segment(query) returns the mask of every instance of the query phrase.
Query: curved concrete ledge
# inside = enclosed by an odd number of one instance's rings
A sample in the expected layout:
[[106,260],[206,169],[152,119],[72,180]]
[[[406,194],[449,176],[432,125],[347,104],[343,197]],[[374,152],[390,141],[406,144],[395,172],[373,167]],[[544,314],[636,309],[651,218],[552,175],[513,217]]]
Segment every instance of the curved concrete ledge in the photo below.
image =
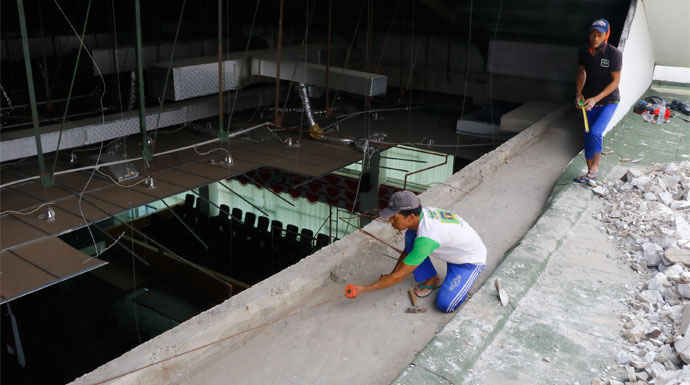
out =
[[[333,280],[339,281],[351,278],[352,272],[357,271],[367,262],[361,258],[362,250],[369,250],[373,247],[385,247],[360,232],[355,232],[264,281],[137,347],[93,371],[75,380],[72,384],[90,384],[112,379],[112,383],[125,384],[177,383],[183,380],[176,368],[179,363],[186,360],[194,360],[197,364],[215,352],[213,347],[200,349],[178,358],[160,363],[162,361],[216,341],[236,336],[249,336],[269,320],[289,314],[305,296]],[[445,181],[420,195],[423,203],[441,207],[453,208],[469,194],[513,159],[543,137],[556,121],[565,119],[569,106],[563,106],[526,129],[490,153],[486,154]],[[386,223],[374,221],[365,227],[367,231],[390,243],[400,243],[400,236]],[[503,250],[494,250],[500,258],[508,247]]]

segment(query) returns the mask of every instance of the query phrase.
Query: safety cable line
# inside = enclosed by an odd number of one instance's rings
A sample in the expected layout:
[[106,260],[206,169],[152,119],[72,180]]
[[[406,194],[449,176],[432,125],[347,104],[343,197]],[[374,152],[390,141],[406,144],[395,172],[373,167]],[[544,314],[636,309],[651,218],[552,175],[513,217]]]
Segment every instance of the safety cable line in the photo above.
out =
[[156,121],[155,130],[153,141],[153,152],[155,152],[156,143],[157,143],[158,130],[160,122],[160,118],[162,113],[164,109],[170,75],[174,61],[174,57],[183,19],[186,4],[186,0],[183,0],[181,7],[176,30],[171,51],[170,58],[164,82],[164,84],[159,101],[160,105]]
[[[461,109],[460,124],[462,129],[462,123],[464,120],[464,116],[466,103],[467,93],[467,88],[469,79],[470,69],[470,56],[471,50],[470,50],[472,31],[473,9],[473,0],[470,0],[470,9],[468,27],[468,31],[465,62],[466,66],[465,71],[462,104]],[[459,136],[456,135],[456,144],[459,144]],[[453,156],[457,157],[457,147]]]
[[[250,47],[256,20],[257,16],[260,6],[260,0],[257,0],[247,40],[245,47],[243,58],[246,58]],[[228,118],[226,131],[229,132],[236,105],[241,89],[241,87],[238,87],[235,92],[231,109]]]
[[114,56],[114,62],[116,74],[117,84],[118,98],[120,107],[120,111],[121,117],[124,112],[124,106],[122,101],[122,97],[120,77],[118,49],[118,42],[117,35],[118,37],[117,28],[117,22],[115,6],[115,0],[111,0],[111,7],[113,16],[113,34]]
[[[103,99],[107,89],[105,80],[101,70],[96,60],[95,60],[83,39],[78,33],[76,29],[58,2],[58,0],[54,0],[54,3],[77,38],[80,42],[80,47],[86,47],[85,51],[91,60],[101,79],[103,87],[99,100],[99,103],[101,111],[101,123],[105,123],[105,111],[103,103]],[[58,154],[59,156],[60,144],[64,123],[64,121],[59,130],[58,143],[56,150],[56,159]],[[54,164],[51,176],[55,176],[55,168],[56,164]],[[78,66],[78,62],[76,62],[74,67]],[[88,13],[87,15],[87,22],[88,20]]]
[[[56,155],[54,160],[51,175],[55,170],[57,165],[57,161],[59,157],[59,150],[62,138],[62,133],[68,114],[73,91],[81,55],[84,45],[80,44],[77,54],[69,87],[61,123],[56,149]],[[82,30],[81,39],[84,39],[89,19],[92,0],[89,0],[86,11],[86,15]]]

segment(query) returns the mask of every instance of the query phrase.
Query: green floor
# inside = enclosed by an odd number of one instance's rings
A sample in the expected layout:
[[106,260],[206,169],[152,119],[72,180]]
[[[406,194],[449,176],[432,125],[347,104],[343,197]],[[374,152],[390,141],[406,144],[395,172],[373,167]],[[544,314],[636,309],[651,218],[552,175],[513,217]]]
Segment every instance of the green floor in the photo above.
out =
[[[662,163],[690,161],[690,124],[676,117],[671,119],[669,123],[658,125],[647,122],[640,115],[630,111],[604,138],[604,146],[600,166],[602,175],[607,175],[610,170],[617,165],[649,165],[655,163]],[[558,181],[555,190],[556,194],[577,176],[582,175],[582,171],[586,168],[582,152],[570,165]],[[674,99],[690,104],[689,88],[681,88],[678,93],[665,93],[657,92],[651,89],[646,92],[643,98],[651,95],[663,97],[669,104]],[[678,116],[690,119],[690,117],[674,112]]]

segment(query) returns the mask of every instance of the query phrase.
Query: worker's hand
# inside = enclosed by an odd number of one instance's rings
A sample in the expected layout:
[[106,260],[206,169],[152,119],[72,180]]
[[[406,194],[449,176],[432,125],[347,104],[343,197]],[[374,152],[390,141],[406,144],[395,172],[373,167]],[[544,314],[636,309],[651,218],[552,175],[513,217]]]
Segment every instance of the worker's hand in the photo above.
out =
[[576,108],[579,109],[580,109],[582,104],[584,104],[585,99],[583,95],[581,94],[577,94],[575,100]]
[[356,298],[360,291],[361,287],[356,285],[355,285],[350,284],[346,286],[345,291],[345,296],[352,299]]
[[584,101],[584,108],[588,111],[589,111],[595,106],[598,101],[596,98],[592,97],[585,100]]

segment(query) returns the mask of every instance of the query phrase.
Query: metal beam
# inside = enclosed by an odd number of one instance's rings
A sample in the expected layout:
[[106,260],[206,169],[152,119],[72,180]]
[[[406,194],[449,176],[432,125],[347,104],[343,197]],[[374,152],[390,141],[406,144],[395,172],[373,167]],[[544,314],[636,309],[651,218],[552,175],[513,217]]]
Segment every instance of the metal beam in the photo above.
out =
[[142,45],[141,15],[140,4],[140,0],[135,0],[135,12],[136,34],[136,44],[137,72],[136,70],[139,99],[139,114],[140,130],[142,137],[142,158],[148,162],[152,160],[152,153],[150,147],[151,144],[150,139],[146,131],[145,102],[143,68]]
[[292,61],[282,61],[280,65],[280,73],[278,73],[278,64],[274,59],[266,58],[253,58],[251,64],[251,75],[274,78],[278,76],[283,80],[287,80],[305,84],[326,87],[326,73],[329,73],[329,88],[365,96],[375,96],[385,94],[387,87],[387,76],[383,75],[335,67],[331,67],[329,72],[328,67],[323,65]]
[[37,108],[31,61],[25,15],[23,0],[17,0],[18,12],[21,33],[25,66],[28,90],[31,107],[33,128],[33,132],[35,139],[35,145],[40,171],[40,178],[43,186],[47,186],[52,185],[52,178],[47,174],[42,147],[41,138],[41,131],[39,125],[39,120]]

